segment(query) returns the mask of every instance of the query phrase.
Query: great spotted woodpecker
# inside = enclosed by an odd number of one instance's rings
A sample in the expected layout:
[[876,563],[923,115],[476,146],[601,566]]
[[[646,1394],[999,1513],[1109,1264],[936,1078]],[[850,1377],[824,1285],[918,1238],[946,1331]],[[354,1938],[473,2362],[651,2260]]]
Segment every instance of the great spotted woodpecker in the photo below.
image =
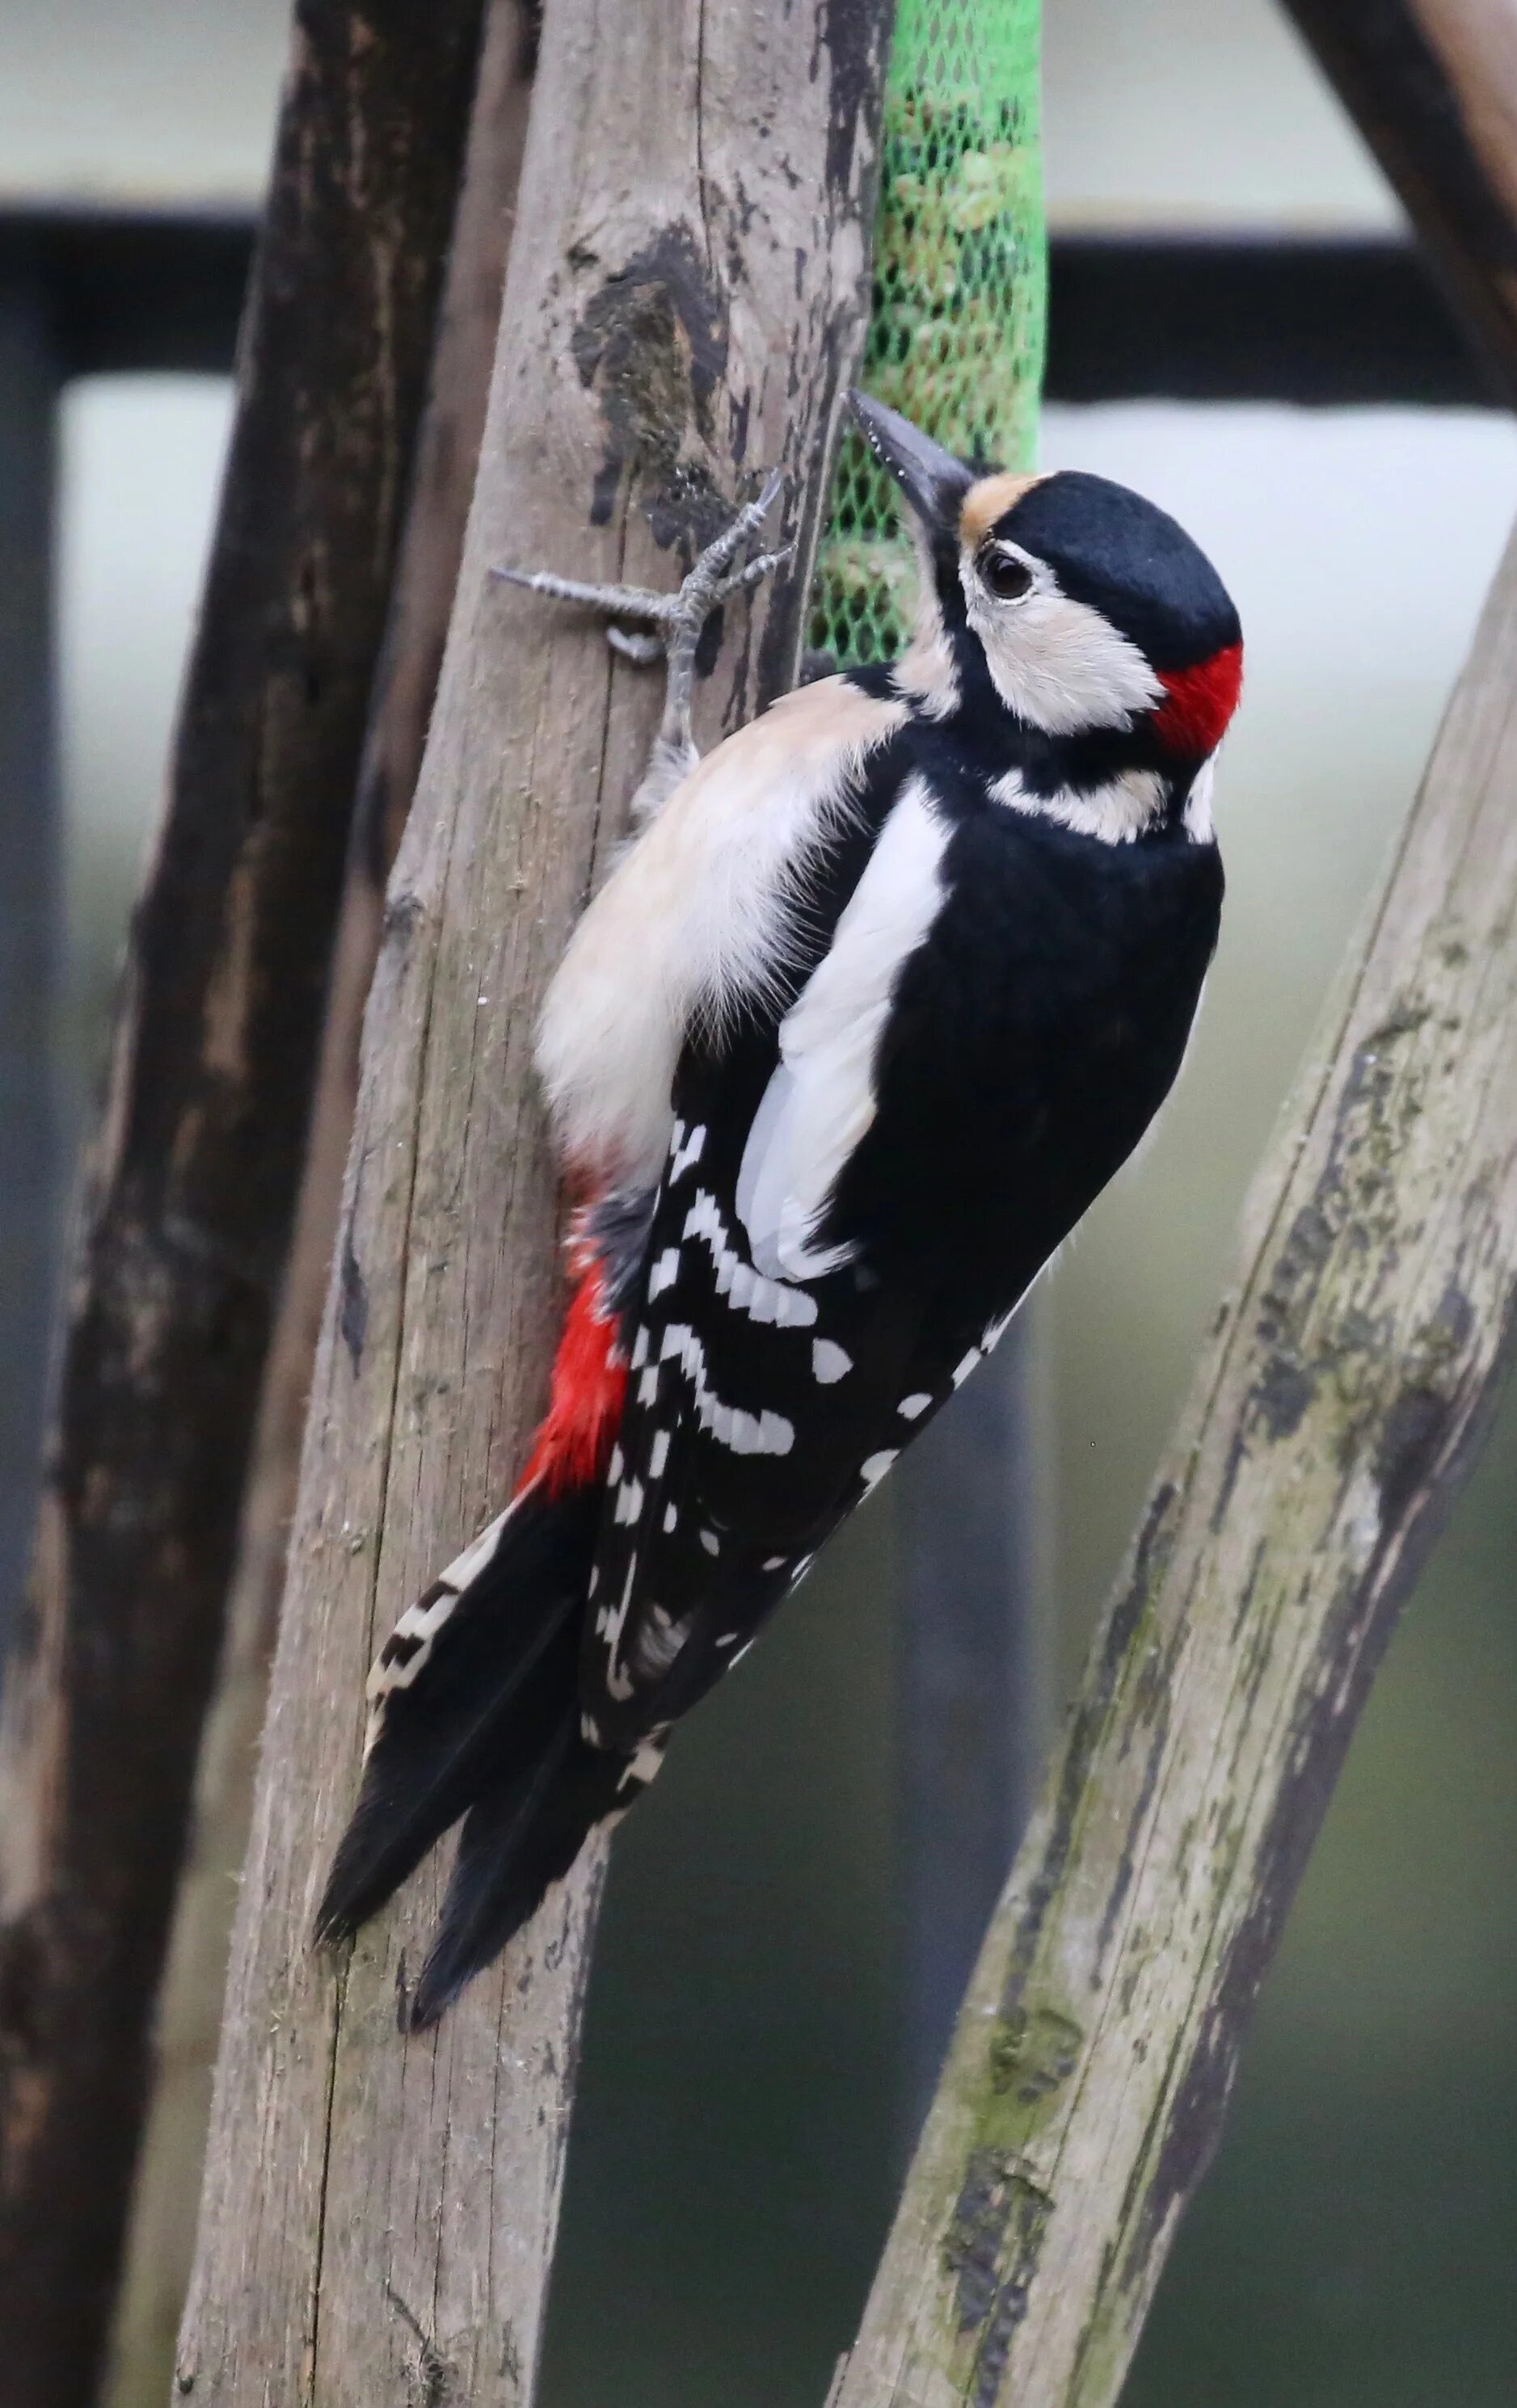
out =
[[464,1825],[438,1933],[409,2010],[424,2028],[526,1919],[597,1825],[621,1814],[656,1772],[671,1727],[737,1659],[824,1542],[992,1346],[1031,1283],[1144,1133],[1178,1072],[1217,937],[1224,882],[1210,815],[1211,762],[1240,690],[1238,617],[1210,564],[1169,516],[1095,475],[986,473],[965,465],[879,403],[854,396],[854,416],[909,505],[922,576],[915,638],[894,663],[825,678],[791,694],[696,763],[687,720],[694,639],[711,605],[771,564],[734,565],[776,490],[772,484],[667,601],[537,575],[518,581],[662,625],[671,688],[640,832],[584,915],[546,998],[537,1057],[567,1175],[583,1197],[568,1248],[573,1284],[546,1418],[512,1503],[405,1613],[374,1666],[367,1769],[321,1910],[324,1934],[353,1932],[459,1817]]

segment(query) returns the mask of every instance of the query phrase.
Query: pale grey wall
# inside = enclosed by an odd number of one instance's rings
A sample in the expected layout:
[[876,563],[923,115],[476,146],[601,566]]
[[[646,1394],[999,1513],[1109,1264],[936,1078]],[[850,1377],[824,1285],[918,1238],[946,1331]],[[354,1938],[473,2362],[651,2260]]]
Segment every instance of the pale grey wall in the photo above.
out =
[[285,0],[0,0],[0,194],[48,192],[145,201],[173,197],[249,202],[262,190],[289,16]]
[[1398,211],[1370,161],[1273,0],[1045,0],[1046,168],[1051,206],[1060,222],[1215,223],[1345,228],[1394,223]]
[[66,390],[62,412],[60,497],[57,538],[63,770],[67,817],[66,864],[71,1052],[89,1051],[143,852],[159,807],[170,724],[197,601],[201,566],[229,423],[230,388],[222,379],[148,376],[82,381]]

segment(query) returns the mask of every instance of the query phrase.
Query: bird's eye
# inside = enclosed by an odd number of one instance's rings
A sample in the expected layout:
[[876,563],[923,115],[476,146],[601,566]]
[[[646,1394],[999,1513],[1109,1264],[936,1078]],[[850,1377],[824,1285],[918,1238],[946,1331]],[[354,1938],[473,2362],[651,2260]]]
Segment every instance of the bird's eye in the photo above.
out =
[[979,574],[988,592],[998,600],[1009,602],[1022,598],[1029,590],[1033,581],[1032,570],[1023,559],[995,545],[987,545],[980,552],[978,563]]

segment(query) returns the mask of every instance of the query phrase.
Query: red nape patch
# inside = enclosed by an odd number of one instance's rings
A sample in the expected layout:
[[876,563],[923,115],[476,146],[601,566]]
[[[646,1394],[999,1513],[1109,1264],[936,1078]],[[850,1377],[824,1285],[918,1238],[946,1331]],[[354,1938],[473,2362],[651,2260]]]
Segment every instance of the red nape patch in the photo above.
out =
[[1186,756],[1203,759],[1215,750],[1236,709],[1241,688],[1243,648],[1240,641],[1223,649],[1188,670],[1156,672],[1168,698],[1153,714],[1153,726],[1166,746]]
[[571,1250],[570,1264],[580,1280],[569,1306],[554,1360],[549,1411],[539,1427],[517,1493],[541,1479],[551,1496],[599,1479],[603,1473],[622,1418],[628,1368],[617,1345],[617,1321],[604,1302],[604,1266],[594,1257],[582,1270]]

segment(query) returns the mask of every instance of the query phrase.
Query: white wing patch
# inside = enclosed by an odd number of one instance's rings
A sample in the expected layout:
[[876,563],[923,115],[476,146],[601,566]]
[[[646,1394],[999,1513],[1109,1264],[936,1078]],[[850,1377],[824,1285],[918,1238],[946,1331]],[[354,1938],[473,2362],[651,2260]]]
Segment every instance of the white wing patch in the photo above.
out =
[[[681,1043],[699,1013],[723,1014],[745,998],[765,993],[783,970],[795,937],[794,907],[799,882],[849,809],[849,794],[867,755],[906,723],[907,701],[874,699],[841,679],[827,679],[787,695],[703,759],[631,845],[581,919],[549,991],[539,1025],[537,1057],[563,1154],[579,1168],[612,1184],[652,1184],[663,1168],[672,1131],[671,1086]],[[699,1140],[681,1137],[680,1169],[698,1158]]]
[[847,1255],[837,1249],[818,1253],[809,1242],[837,1179],[875,1117],[874,1066],[899,972],[932,927],[945,893],[941,864],[951,830],[935,810],[923,780],[911,778],[889,815],[855,891],[839,917],[831,946],[780,1025],[780,1059],[755,1115],[739,1170],[736,1199],[758,1271],[768,1277],[813,1278],[837,1267]]

